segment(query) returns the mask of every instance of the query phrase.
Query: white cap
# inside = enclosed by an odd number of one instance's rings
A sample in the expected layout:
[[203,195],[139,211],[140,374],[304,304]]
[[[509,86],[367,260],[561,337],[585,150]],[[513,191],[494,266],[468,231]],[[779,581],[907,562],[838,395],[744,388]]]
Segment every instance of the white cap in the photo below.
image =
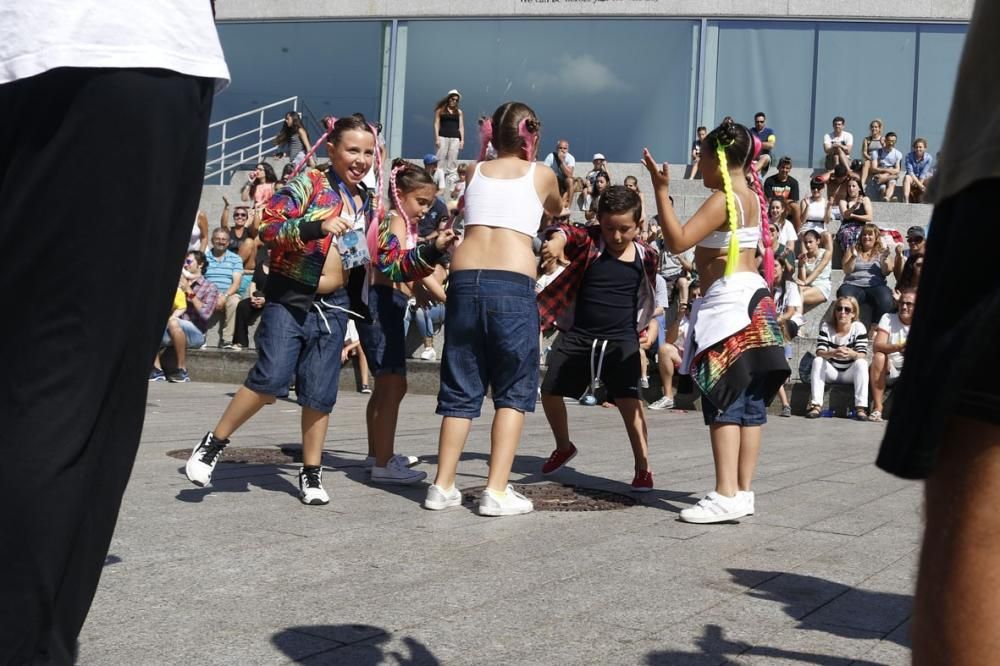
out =
[[461,95],[457,89],[453,89],[448,92],[447,97],[454,95],[458,96],[460,100],[461,99]]
[[592,161],[604,160],[606,159],[604,155],[600,153],[595,153],[593,156]]

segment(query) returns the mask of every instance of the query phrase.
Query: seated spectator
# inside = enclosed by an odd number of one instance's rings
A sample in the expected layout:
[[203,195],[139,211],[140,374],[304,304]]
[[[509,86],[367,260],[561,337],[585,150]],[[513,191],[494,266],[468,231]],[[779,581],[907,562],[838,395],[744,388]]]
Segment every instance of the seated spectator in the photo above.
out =
[[[681,356],[676,345],[671,343],[676,342],[676,327],[668,327],[667,316],[670,305],[670,298],[667,283],[662,274],[658,274],[656,280],[656,299],[657,307],[654,313],[658,324],[655,343],[649,347],[654,352],[663,391],[663,396],[649,405],[650,409],[668,409],[674,407],[673,390],[672,383],[675,369],[681,364]],[[674,328],[674,339],[670,342],[666,341],[670,328]],[[647,365],[645,361],[642,370],[645,378]],[[686,320],[687,314],[686,308],[682,317]],[[642,387],[648,389],[648,379]]]
[[777,161],[777,173],[765,179],[763,183],[764,196],[769,200],[779,198],[793,204],[799,200],[799,185],[797,180],[790,175],[792,167],[792,161],[790,157],[784,156]]
[[463,162],[458,164],[457,169],[457,180],[449,194],[449,200],[448,204],[449,210],[453,209],[457,206],[460,199],[464,196],[466,184],[466,180],[468,168],[468,164]]
[[796,231],[795,224],[787,219],[789,206],[794,207],[794,202],[789,202],[782,198],[774,198],[769,201],[768,212],[769,220],[773,223],[773,227],[776,231],[776,235],[772,235],[773,248],[777,253],[779,246],[792,254],[792,262],[794,266],[794,248],[798,235]]
[[423,346],[419,358],[423,360],[434,361],[437,357],[433,339],[436,331],[441,329],[445,320],[445,313],[446,293],[443,285],[447,279],[447,271],[442,265],[438,265],[432,274],[413,283],[413,296],[410,300],[408,309],[404,321],[404,340],[408,333],[411,321],[415,323],[420,334],[423,339]]
[[254,271],[258,222],[253,210],[246,206],[236,206],[233,211],[233,227],[230,229],[228,212],[229,202],[227,198],[223,196],[224,206],[220,219],[220,226],[230,232],[229,250],[238,254],[243,262],[243,273],[240,291],[241,296],[247,294]]
[[433,153],[428,153],[423,156],[423,160],[424,168],[434,181],[437,188],[436,197],[443,198],[446,194],[447,183],[444,171],[438,167],[438,157]]
[[590,204],[590,189],[586,180],[580,176],[573,179],[573,186],[572,195],[575,199],[576,209],[582,212],[586,212],[589,208]]
[[624,186],[639,195],[641,208],[640,217],[640,227],[645,234],[646,232],[645,200],[643,194],[639,189],[638,180],[635,176],[630,175],[625,178],[623,182]]
[[287,183],[295,169],[295,165],[291,163],[286,163],[282,169],[282,173],[277,186],[276,185],[276,189],[281,186],[283,186]]
[[804,307],[809,308],[825,302],[829,299],[832,291],[831,266],[832,252],[819,247],[820,237],[816,230],[806,229],[801,236],[804,248],[804,252],[798,256],[798,276],[795,282],[800,290]]
[[432,240],[437,237],[438,232],[445,228],[450,222],[450,212],[447,204],[443,201],[441,197],[436,197],[428,210],[421,218],[418,223],[418,241]]
[[877,185],[884,202],[892,200],[903,162],[903,155],[895,146],[897,138],[895,132],[890,132],[885,135],[883,147],[875,152],[875,156],[871,165],[872,182]]
[[842,213],[839,206],[840,201],[847,198],[848,193],[847,190],[850,182],[853,178],[849,169],[843,165],[838,164],[834,168],[827,176],[826,180],[827,196],[831,204],[831,221],[840,221],[842,218]]
[[[908,289],[915,289],[918,287],[922,271],[924,256],[922,252],[913,252],[905,261],[900,272],[896,278],[896,286],[894,290],[894,299],[898,302],[902,292]],[[899,253],[897,259],[903,254]]]
[[756,164],[757,170],[761,175],[765,174],[771,163],[771,155],[776,143],[776,138],[774,130],[766,126],[766,115],[762,112],[757,112],[754,117],[754,122],[750,132],[754,136],[760,141],[761,147],[759,156]]
[[[772,285],[772,295],[778,315],[777,321],[782,330],[785,347],[786,360],[791,360],[792,354],[791,342],[796,337],[804,323],[802,298],[798,286],[792,278],[793,274],[777,257],[774,266],[774,281]],[[791,408],[789,399],[783,385],[777,393],[782,406],[780,417],[791,417]]]
[[907,156],[905,160],[905,174],[903,184],[903,196],[904,202],[919,203],[923,201],[929,181],[933,173],[934,167],[934,162],[927,150],[927,141],[922,138],[917,138],[912,145],[913,150]]
[[846,254],[855,244],[863,226],[873,221],[872,207],[870,199],[864,195],[860,181],[852,179],[848,182],[847,191],[847,197],[839,202],[839,208],[842,212],[842,219],[840,227],[837,232],[837,241]]
[[604,155],[600,153],[594,153],[592,160],[592,164],[593,168],[587,173],[586,178],[587,183],[592,190],[595,185],[598,175],[602,173],[607,174],[610,183],[611,179],[607,161]]
[[875,329],[873,348],[874,353],[870,373],[872,392],[872,411],[867,419],[876,422],[882,421],[883,399],[886,387],[892,385],[898,378],[902,369],[906,344],[914,312],[917,291],[912,286],[901,289],[898,314],[886,313],[879,321]]
[[828,134],[824,134],[823,141],[823,146],[826,157],[826,169],[831,170],[840,165],[847,169],[851,162],[851,154],[853,146],[853,135],[844,129],[845,121],[843,117],[837,116],[832,120],[833,132]]
[[883,123],[881,119],[876,118],[871,121],[870,126],[870,134],[863,139],[861,153],[862,151],[862,161],[861,180],[863,189],[868,184],[868,180],[872,165],[877,156],[877,152],[883,148]]
[[912,254],[918,252],[922,254],[926,252],[925,243],[926,245],[926,233],[923,227],[916,225],[907,229],[906,236],[907,249],[903,252],[907,257]]
[[820,178],[813,178],[810,182],[810,196],[799,203],[798,210],[801,221],[799,228],[799,236],[808,231],[813,231],[819,236],[822,246],[828,253],[832,251],[832,236],[830,230],[830,224],[833,218],[834,199],[824,196],[825,181]]
[[876,225],[870,223],[863,226],[856,244],[845,254],[842,266],[845,277],[837,293],[838,297],[855,298],[860,305],[868,305],[872,312],[869,322],[878,322],[884,314],[893,310],[892,290],[887,286],[885,277],[893,270],[890,260],[891,250],[882,245],[881,232]]
[[854,384],[855,417],[859,420],[867,419],[869,369],[867,359],[868,341],[867,328],[858,320],[859,306],[855,298],[839,296],[834,304],[832,321],[822,323],[817,343],[816,354],[812,364],[811,381],[811,400],[805,417],[814,419],[820,417],[826,382]]
[[[659,252],[658,273],[664,278],[669,292],[677,292],[679,303],[683,306],[689,302],[689,287],[694,275],[694,247],[680,254],[669,253],[662,238],[658,236],[655,242],[650,244]],[[658,215],[654,215],[650,221],[650,228],[659,230]]]
[[691,149],[691,162],[688,179],[694,179],[698,178],[701,152],[701,145],[707,134],[707,128],[703,126],[699,126],[696,131],[696,138],[693,143]]
[[160,363],[160,356],[166,347],[172,345],[177,359],[177,369],[169,375],[169,381],[182,383],[191,381],[186,369],[186,349],[191,348],[201,348],[205,343],[205,335],[209,326],[209,320],[214,312],[219,294],[217,288],[203,276],[203,272],[207,267],[206,255],[199,251],[191,251],[186,256],[178,286],[178,295],[182,298],[175,298],[173,309],[161,342],[161,346],[154,359],[154,367],[150,375],[150,381],[162,381],[166,379]]
[[266,300],[265,294],[269,270],[269,251],[262,246],[257,250],[255,266],[248,290],[250,296],[239,302],[236,309],[234,331],[231,349],[238,350],[249,348],[249,327],[256,323],[262,313]]
[[643,331],[640,337],[640,388],[649,389],[648,368],[650,361],[654,361],[657,352],[664,342],[666,333],[666,320],[670,304],[669,290],[666,281],[661,274],[657,273],[655,277],[655,306],[653,317],[656,325]]
[[600,172],[595,178],[593,187],[590,192],[591,202],[589,209],[585,212],[585,217],[588,222],[594,222],[597,218],[597,211],[601,195],[607,188],[611,184],[610,177],[606,172]]
[[228,249],[230,236],[228,231],[220,227],[212,231],[211,250],[207,255],[207,268],[204,273],[206,279],[217,287],[220,294],[215,306],[215,312],[209,323],[209,328],[220,322],[222,331],[219,346],[225,348],[231,348],[234,334],[236,309],[240,300],[239,291],[242,284],[243,270],[243,262],[239,256]]
[[[273,196],[278,179],[271,165],[266,162],[261,162],[248,175],[248,180],[240,190],[242,202],[251,202],[255,211],[259,212],[267,201]],[[260,218],[259,214],[254,217]]]

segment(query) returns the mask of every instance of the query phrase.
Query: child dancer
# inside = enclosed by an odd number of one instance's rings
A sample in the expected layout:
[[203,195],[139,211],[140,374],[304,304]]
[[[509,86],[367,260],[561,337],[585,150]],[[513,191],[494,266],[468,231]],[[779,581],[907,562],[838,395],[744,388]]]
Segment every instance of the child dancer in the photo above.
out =
[[461,504],[461,494],[454,485],[458,462],[474,418],[479,417],[487,386],[491,387],[495,412],[492,428],[489,477],[478,507],[479,514],[493,516],[522,514],[533,510],[533,503],[507,484],[526,413],[534,411],[537,394],[539,366],[538,313],[535,297],[536,260],[531,247],[544,211],[556,217],[564,208],[553,170],[536,168],[535,160],[541,123],[531,108],[519,102],[503,103],[483,124],[481,160],[491,139],[499,157],[470,169],[465,196],[465,235],[452,260],[446,307],[445,338],[437,412],[443,417],[440,434],[438,470],[434,484],[429,487],[424,507],[435,510]]
[[376,145],[375,131],[359,113],[333,122],[326,145],[330,160],[329,170],[309,169],[291,180],[266,203],[259,237],[271,250],[266,300],[257,335],[258,359],[215,427],[195,446],[185,468],[187,478],[198,487],[207,485],[230,436],[265,405],[286,394],[289,377],[295,376],[297,402],[302,408],[303,465],[299,472],[300,500],[307,505],[323,505],[330,500],[322,484],[321,458],[330,415],[338,394],[340,360],[348,318],[349,299],[346,287],[350,272],[335,240],[371,222],[374,212],[373,197],[360,183],[372,164]]
[[366,410],[370,457],[374,456],[371,478],[374,483],[413,484],[426,479],[426,472],[409,469],[409,457],[393,455],[394,438],[400,404],[407,390],[404,324],[409,296],[404,290],[406,282],[429,276],[455,238],[455,233],[449,229],[439,232],[433,241],[416,244],[418,222],[435,200],[436,185],[427,171],[398,158],[394,163],[389,182],[391,210],[369,233],[375,256],[373,283],[368,291],[368,306],[372,322],[359,324],[361,343],[374,379],[374,388]]
[[[652,181],[664,239],[670,251],[678,253],[696,245],[695,261],[705,295],[693,304],[681,372],[690,374],[701,392],[705,423],[709,426],[716,471],[716,488],[694,506],[681,511],[680,520],[697,523],[715,523],[754,514],[754,498],[750,486],[760,447],[762,425],[766,422],[767,405],[790,374],[783,352],[783,342],[775,306],[768,290],[774,267],[761,180],[754,167],[759,145],[747,128],[727,119],[702,141],[701,162],[705,188],[716,190],[683,227],[669,201],[669,176],[667,164],[658,165],[647,149],[642,156]],[[763,233],[765,280],[757,273],[756,249]]]
[[642,372],[639,334],[652,322],[655,308],[655,284],[658,262],[658,253],[637,239],[643,205],[636,190],[623,186],[609,186],[602,195],[597,210],[598,226],[583,228],[561,225],[546,233],[549,237],[542,249],[543,260],[553,259],[565,253],[570,265],[538,296],[542,330],[547,330],[554,325],[562,331],[547,358],[548,369],[542,387],[542,405],[556,441],[556,448],[542,467],[542,473],[548,475],[560,469],[576,455],[577,449],[569,437],[567,414],[563,397],[577,398],[600,379],[622,415],[633,452],[635,467],[632,489],[638,493],[653,490],[653,478],[649,467],[646,423],[639,379]]

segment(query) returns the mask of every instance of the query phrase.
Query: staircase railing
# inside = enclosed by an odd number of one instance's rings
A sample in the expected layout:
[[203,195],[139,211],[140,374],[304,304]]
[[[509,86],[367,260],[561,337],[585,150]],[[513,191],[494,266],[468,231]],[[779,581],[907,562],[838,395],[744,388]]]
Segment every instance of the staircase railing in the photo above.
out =
[[[277,133],[277,127],[283,123],[285,114],[290,110],[298,111],[299,101],[297,95],[212,123],[209,127],[210,138],[220,132],[220,139],[209,145],[204,178],[206,182],[216,180],[218,185],[224,185],[227,177],[231,178],[232,172],[252,164],[256,165],[266,156],[277,151],[278,147],[273,144],[273,138]],[[268,119],[277,116],[273,121]]]

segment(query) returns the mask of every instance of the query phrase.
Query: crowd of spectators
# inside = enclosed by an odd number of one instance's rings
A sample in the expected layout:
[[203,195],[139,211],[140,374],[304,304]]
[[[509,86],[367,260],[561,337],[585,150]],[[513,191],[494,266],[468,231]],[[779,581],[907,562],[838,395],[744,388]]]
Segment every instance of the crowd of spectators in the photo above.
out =
[[[855,384],[854,417],[881,420],[885,388],[897,378],[923,260],[924,228],[910,227],[904,247],[875,225],[871,195],[890,201],[901,184],[904,201],[921,202],[934,169],[925,139],[916,139],[905,158],[896,147],[896,133],[882,131],[882,120],[874,119],[861,143],[861,159],[854,159],[855,139],[839,116],[823,139],[826,170],[814,175],[804,196],[788,156],[777,157],[778,135],[759,111],[750,130],[762,145],[757,167],[763,178],[775,264],[774,295],[790,358],[791,341],[802,335],[818,336],[812,368],[808,417],[822,414],[823,387],[828,383],[847,382]],[[220,348],[239,350],[251,347],[249,333],[264,306],[269,254],[256,238],[262,206],[298,164],[307,159],[308,137],[297,114],[290,111],[275,142],[288,161],[280,180],[267,160],[250,171],[230,220],[230,202],[225,198],[219,226],[209,234],[206,216],[201,212],[193,228],[189,256],[163,344],[174,349],[179,370],[167,378],[156,364],[150,380],[186,381],[185,349],[203,347],[210,328],[218,327]],[[649,375],[659,375],[662,395],[649,403],[652,409],[672,409],[690,304],[700,294],[692,250],[677,256],[664,249],[655,215],[647,219],[644,209],[641,218],[642,238],[660,253],[656,316],[641,343],[643,355],[641,387],[649,388]],[[444,228],[462,229],[461,208],[468,166],[453,155],[464,142],[464,123],[453,127],[460,95],[451,91],[438,110],[446,126],[436,125],[436,152],[423,155],[423,166],[437,187],[436,200],[418,224],[418,239],[432,239]],[[541,161],[554,172],[564,198],[564,214],[541,221],[540,229],[583,216],[579,224],[594,224],[601,196],[615,181],[604,153],[594,153],[587,173],[578,174],[568,139],[559,138]],[[434,340],[444,325],[444,293],[431,294],[418,283],[411,292],[405,327],[416,326],[422,343],[414,354],[425,361],[437,359]],[[537,289],[541,290],[565,269],[565,260],[540,262]],[[360,390],[369,392],[364,354],[349,338],[343,360],[358,357],[361,374]],[[705,128],[699,127],[692,148],[688,178],[697,178]],[[805,313],[819,306],[829,307],[829,315],[817,330],[806,331]],[[845,279],[835,293],[833,288],[834,240]],[[637,178],[628,175],[620,183],[642,196]],[[785,390],[779,393],[784,417],[792,412]],[[440,285],[447,284],[447,260],[435,276]],[[195,306],[191,299],[199,288],[205,296]],[[551,336],[543,338],[542,349],[551,348]],[[868,413],[869,384],[872,403]]]

